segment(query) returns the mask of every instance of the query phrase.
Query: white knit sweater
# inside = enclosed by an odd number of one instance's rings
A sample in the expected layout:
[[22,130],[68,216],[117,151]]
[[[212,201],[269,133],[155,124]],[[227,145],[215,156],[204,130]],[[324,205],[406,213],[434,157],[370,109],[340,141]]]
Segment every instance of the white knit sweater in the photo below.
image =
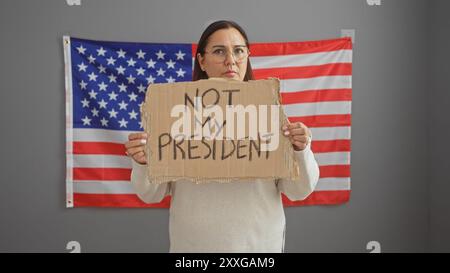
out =
[[146,174],[146,165],[137,164],[133,159],[131,182],[138,196],[146,203],[158,203],[167,195],[171,195],[169,232],[170,240],[170,252],[284,252],[285,216],[280,192],[282,192],[291,200],[303,200],[315,189],[319,176],[319,168],[309,144],[303,151],[294,151],[299,160],[301,177],[297,181],[283,180],[221,183],[216,182],[196,184],[188,181],[182,181],[159,184],[150,183]]

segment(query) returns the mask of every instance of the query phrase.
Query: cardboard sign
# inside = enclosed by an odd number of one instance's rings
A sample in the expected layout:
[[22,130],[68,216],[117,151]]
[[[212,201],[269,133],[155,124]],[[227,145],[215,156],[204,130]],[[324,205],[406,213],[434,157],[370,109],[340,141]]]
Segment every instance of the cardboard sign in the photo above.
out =
[[145,100],[141,107],[141,114],[144,130],[149,136],[145,149],[148,163],[148,175],[151,181],[157,183],[186,180],[198,183],[214,181],[225,182],[260,179],[271,180],[280,178],[295,179],[299,174],[299,168],[295,158],[292,145],[287,137],[282,135],[281,126],[288,121],[279,102],[279,79],[256,80],[246,82],[217,78],[199,81],[149,85]]

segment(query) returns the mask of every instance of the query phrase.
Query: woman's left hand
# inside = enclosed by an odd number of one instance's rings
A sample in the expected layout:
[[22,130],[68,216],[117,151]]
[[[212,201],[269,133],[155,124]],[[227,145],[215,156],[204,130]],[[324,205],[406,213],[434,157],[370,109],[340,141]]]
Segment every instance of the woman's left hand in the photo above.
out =
[[305,149],[310,140],[311,133],[309,128],[307,126],[300,122],[297,122],[293,123],[289,123],[282,126],[283,135],[284,135],[289,138],[289,139],[293,146],[295,151],[301,151]]

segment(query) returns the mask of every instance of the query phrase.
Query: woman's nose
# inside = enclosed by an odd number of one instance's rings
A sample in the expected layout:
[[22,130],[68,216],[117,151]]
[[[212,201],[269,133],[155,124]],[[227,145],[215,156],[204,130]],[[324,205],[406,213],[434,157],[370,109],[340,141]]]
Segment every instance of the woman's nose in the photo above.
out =
[[236,63],[233,53],[229,52],[226,54],[225,63],[227,65],[235,65]]

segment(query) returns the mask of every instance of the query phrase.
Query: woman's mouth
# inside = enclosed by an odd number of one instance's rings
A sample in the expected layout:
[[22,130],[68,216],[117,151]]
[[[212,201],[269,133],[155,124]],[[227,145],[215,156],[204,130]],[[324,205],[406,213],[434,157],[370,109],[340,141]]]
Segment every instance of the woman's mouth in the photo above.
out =
[[234,71],[230,70],[228,71],[227,71],[223,74],[227,77],[233,77],[238,74]]

